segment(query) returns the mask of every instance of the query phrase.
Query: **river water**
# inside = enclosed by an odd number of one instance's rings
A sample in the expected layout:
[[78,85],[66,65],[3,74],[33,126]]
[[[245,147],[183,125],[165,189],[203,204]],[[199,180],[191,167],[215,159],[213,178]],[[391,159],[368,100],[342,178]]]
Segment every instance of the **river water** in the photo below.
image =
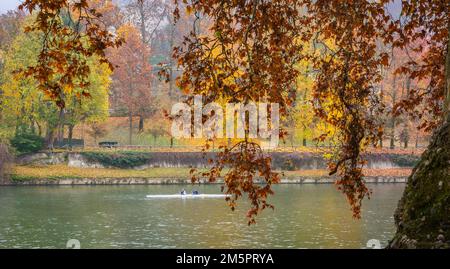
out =
[[[364,202],[362,219],[355,220],[343,195],[331,184],[313,184],[295,185],[275,185],[276,195],[269,200],[275,205],[275,211],[267,210],[258,216],[256,225],[248,226],[245,214],[249,204],[243,199],[233,213],[229,208],[223,198],[209,199],[145,199],[146,194],[173,194],[184,188],[189,191],[194,188],[190,185],[111,186],[7,187],[0,187],[0,248],[65,248],[68,239],[77,239],[83,248],[365,248],[368,240],[377,239],[384,247],[395,231],[393,213],[404,189],[405,184],[385,184],[369,185],[373,192],[372,198]],[[220,185],[204,185],[194,187],[203,193],[220,193]]]

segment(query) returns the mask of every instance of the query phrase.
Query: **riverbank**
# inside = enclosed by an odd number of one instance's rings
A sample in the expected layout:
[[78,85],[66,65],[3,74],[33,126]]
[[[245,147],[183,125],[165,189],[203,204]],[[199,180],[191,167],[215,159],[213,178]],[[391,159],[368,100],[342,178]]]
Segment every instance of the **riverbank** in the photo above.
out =
[[[190,184],[191,182],[189,175],[190,168],[149,168],[140,170],[130,169],[81,168],[64,165],[48,165],[44,166],[15,166],[12,170],[11,181],[3,185],[136,185],[159,184]],[[319,170],[315,169],[313,170],[279,171],[282,175],[281,184],[311,184],[334,183],[335,178],[327,176],[327,170],[323,169]],[[364,171],[366,176],[366,182],[371,183],[405,183],[412,170],[408,168],[393,168],[391,169],[367,169]],[[204,178],[200,183],[209,183]],[[217,183],[224,183],[220,179]]]
[[[182,179],[172,178],[103,178],[99,179],[89,178],[69,178],[65,179],[37,179],[18,181],[13,181],[9,183],[1,184],[0,186],[36,186],[40,185],[44,186],[59,185],[178,185],[191,184],[190,179],[186,178]],[[334,183],[334,178],[329,178],[297,177],[299,178],[283,178],[280,183],[283,184],[330,184]],[[366,183],[406,183],[407,179],[406,177],[366,177],[365,179]],[[219,180],[213,183],[208,182],[200,179],[199,184],[222,184],[224,180]]]
[[[15,163],[22,166],[65,165],[69,167],[84,168],[131,169],[142,170],[153,168],[199,168],[199,169],[211,167],[211,160],[217,159],[217,152],[145,152],[137,151],[105,150],[103,151],[58,152],[43,152],[25,155],[16,158]],[[324,156],[324,152],[269,152],[272,162],[271,164],[274,169],[287,171],[308,170],[326,170],[328,161]],[[414,167],[419,157],[417,155],[382,152],[367,153],[363,156],[367,162],[365,167],[371,169],[409,168]]]

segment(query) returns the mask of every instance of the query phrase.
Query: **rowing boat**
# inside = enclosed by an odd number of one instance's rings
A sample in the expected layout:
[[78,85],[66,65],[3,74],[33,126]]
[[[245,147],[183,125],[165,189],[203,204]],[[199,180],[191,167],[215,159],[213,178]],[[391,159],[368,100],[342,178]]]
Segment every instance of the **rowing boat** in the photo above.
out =
[[171,194],[167,195],[147,195],[146,198],[179,198],[183,199],[188,198],[223,198],[230,197],[230,195],[224,194]]

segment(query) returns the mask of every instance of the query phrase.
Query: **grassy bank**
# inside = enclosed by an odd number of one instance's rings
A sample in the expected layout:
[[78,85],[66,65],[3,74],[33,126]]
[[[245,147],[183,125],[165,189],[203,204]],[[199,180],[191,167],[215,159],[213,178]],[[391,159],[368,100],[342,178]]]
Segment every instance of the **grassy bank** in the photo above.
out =
[[[71,167],[64,165],[49,165],[47,166],[17,166],[13,167],[12,176],[12,181],[22,181],[36,179],[48,179],[53,180],[64,179],[93,178],[97,179],[108,178],[150,178],[189,178],[189,174],[190,168],[150,168],[142,170],[124,169],[83,168]],[[367,176],[393,176],[406,177],[411,173],[411,169],[405,169],[367,169],[365,172]],[[327,177],[327,170],[300,170],[298,171],[283,171],[283,178],[312,177]]]

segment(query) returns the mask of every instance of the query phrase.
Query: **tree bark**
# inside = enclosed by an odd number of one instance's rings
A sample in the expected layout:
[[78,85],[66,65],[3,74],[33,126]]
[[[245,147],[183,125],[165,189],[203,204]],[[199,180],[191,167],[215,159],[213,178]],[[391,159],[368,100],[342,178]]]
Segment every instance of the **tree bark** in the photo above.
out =
[[54,149],[54,137],[55,131],[53,128],[49,130],[48,129],[45,140],[46,146],[47,149],[52,150]]
[[[395,131],[396,121],[396,117],[392,111],[391,125],[390,144],[390,149],[394,149],[395,147]],[[392,92],[392,104],[393,108],[396,102],[397,91],[396,86],[396,77],[395,75],[393,79]]]
[[450,113],[450,22],[448,25],[448,36],[447,51],[445,65],[445,70],[446,88],[444,94],[445,101],[444,104],[444,113],[448,116]]
[[72,148],[72,143],[73,133],[74,125],[69,125],[68,128],[68,139],[69,149],[72,150],[73,146]]
[[387,248],[450,248],[450,116],[449,109],[450,79],[450,23],[449,25],[448,40],[445,67],[446,85],[443,124],[438,130],[436,130],[426,151],[422,154],[421,159],[413,170],[412,175],[408,178],[408,182],[402,198],[399,202],[395,215],[395,221],[397,228],[396,234],[389,244]]
[[12,157],[9,151],[8,146],[2,143],[0,143],[0,184],[6,184],[10,182],[9,172],[11,161],[12,161]]
[[131,111],[129,114],[129,145],[132,145],[132,120],[133,120],[132,117],[133,117]]
[[413,170],[412,175],[408,178],[408,182],[403,196],[399,202],[395,215],[395,221],[397,228],[397,232],[387,248],[450,248],[450,140],[450,116],[441,128],[434,133],[432,140],[429,146],[422,156],[420,161]]
[[169,97],[173,97],[174,85],[173,73],[174,61],[172,55],[174,47],[174,39],[175,27],[173,22],[171,21],[169,22],[171,26],[170,31],[171,31],[170,36],[169,44],[170,48],[169,59]]
[[65,117],[65,113],[64,109],[61,108],[60,110],[58,123],[57,130],[57,140],[60,144],[63,140],[64,138],[64,129],[65,123],[64,125]]
[[140,133],[144,131],[144,117],[141,115],[139,115],[139,125],[138,132]]

